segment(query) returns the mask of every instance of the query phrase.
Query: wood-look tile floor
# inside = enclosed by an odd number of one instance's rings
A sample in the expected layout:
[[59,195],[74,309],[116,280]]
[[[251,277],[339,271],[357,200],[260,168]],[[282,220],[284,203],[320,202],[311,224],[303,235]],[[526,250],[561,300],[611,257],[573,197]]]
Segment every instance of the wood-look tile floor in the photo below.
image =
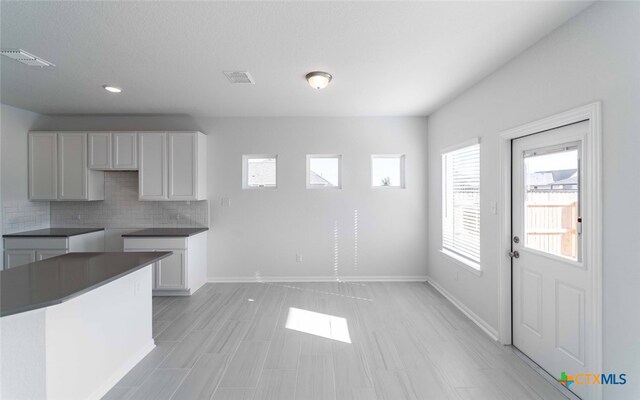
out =
[[[191,297],[153,297],[153,328],[157,347],[125,376],[103,399],[119,399],[180,400],[413,400],[430,399],[549,400],[566,398],[556,387],[522,360],[511,347],[498,345],[427,283],[329,283],[282,283],[207,284]],[[351,344],[288,329],[285,325],[291,307],[347,319]]]

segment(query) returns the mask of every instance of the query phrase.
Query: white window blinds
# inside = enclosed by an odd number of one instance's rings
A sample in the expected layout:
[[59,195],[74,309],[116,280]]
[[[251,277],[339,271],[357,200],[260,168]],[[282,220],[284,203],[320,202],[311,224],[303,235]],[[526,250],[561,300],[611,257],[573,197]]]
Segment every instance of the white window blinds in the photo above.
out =
[[443,188],[443,249],[454,253],[459,256],[471,261],[475,268],[479,269],[480,257],[480,144],[475,144],[442,154]]

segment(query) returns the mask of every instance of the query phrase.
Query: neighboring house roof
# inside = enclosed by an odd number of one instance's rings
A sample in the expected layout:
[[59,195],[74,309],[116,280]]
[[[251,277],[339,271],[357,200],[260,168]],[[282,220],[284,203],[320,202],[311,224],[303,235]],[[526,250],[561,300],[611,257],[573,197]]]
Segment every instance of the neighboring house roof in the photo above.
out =
[[566,170],[542,171],[527,175],[527,185],[534,186],[539,189],[546,188],[548,189],[554,187],[576,185],[578,184],[578,174],[577,169],[568,169]]
[[[248,168],[248,174],[249,182],[252,186],[269,185],[273,185],[276,181],[276,170],[273,166],[274,162],[272,159],[264,159],[260,160],[256,159],[252,159],[249,163]],[[310,170],[309,184],[315,186],[334,186],[333,184],[315,172]]]
[[553,185],[572,185],[570,184],[576,185],[578,182],[578,174],[576,173],[570,177],[566,179],[560,180],[553,182]]
[[333,184],[315,172],[311,170],[310,172],[309,181],[309,185],[324,186],[334,186]]

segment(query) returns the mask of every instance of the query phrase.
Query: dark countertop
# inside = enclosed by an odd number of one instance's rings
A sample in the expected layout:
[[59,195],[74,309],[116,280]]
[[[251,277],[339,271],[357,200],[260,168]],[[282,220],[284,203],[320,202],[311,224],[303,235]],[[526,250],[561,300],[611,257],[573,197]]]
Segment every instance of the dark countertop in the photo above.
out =
[[71,253],[16,267],[6,270],[0,271],[0,316],[6,316],[59,304],[104,285],[172,254],[168,252],[134,252],[102,253]]
[[68,237],[80,235],[100,231],[104,231],[104,228],[47,228],[43,229],[7,234],[3,235],[4,238],[36,238],[43,237],[41,238],[52,237]]
[[192,236],[206,231],[210,228],[202,227],[198,227],[196,228],[151,228],[132,232],[122,235],[122,237],[187,237]]

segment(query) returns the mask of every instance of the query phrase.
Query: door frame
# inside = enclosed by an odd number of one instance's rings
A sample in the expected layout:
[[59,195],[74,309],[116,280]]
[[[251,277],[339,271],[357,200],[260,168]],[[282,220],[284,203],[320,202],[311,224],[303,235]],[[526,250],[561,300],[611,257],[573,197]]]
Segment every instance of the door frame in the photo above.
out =
[[[512,223],[511,214],[511,173],[512,163],[511,144],[514,139],[586,120],[591,121],[583,145],[583,156],[585,161],[583,165],[585,190],[583,199],[591,205],[582,216],[587,221],[594,221],[583,226],[583,256],[589,266],[592,295],[591,313],[589,317],[593,340],[589,343],[585,343],[585,350],[589,359],[593,360],[594,373],[602,372],[602,303],[602,189],[601,102],[598,101],[545,118],[503,131],[499,133],[499,204],[500,215],[499,232],[499,272],[499,342],[506,345],[512,344],[512,285],[511,260],[507,255],[511,250]],[[595,399],[602,399],[602,385],[590,385]]]

